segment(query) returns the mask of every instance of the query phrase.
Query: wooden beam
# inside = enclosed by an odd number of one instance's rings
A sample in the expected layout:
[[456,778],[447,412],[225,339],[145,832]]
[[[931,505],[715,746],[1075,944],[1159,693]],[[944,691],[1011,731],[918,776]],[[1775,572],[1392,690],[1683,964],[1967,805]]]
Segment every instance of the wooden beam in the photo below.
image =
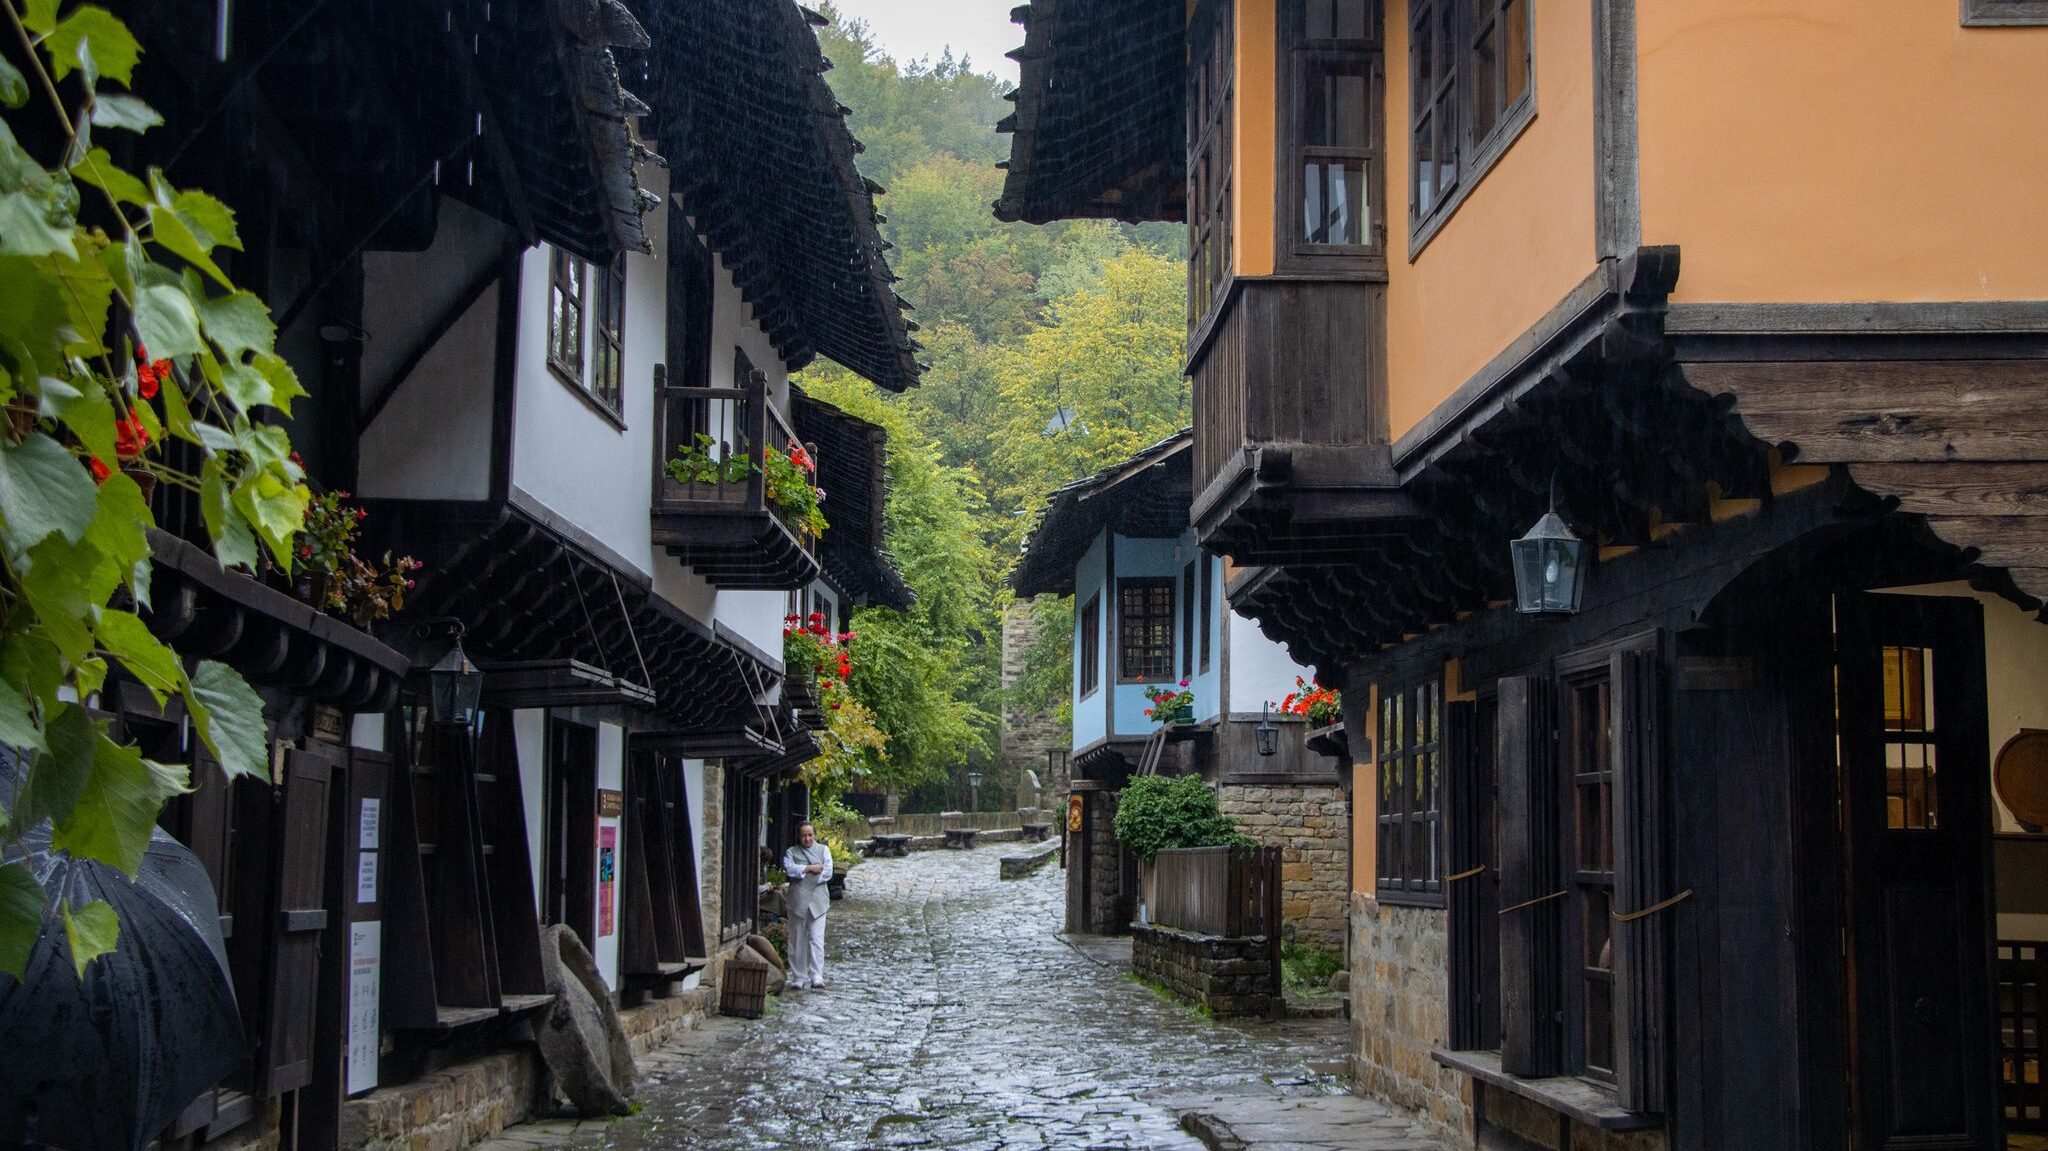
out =
[[1792,362],[1687,364],[1683,372],[1692,386],[1713,396],[1734,395],[1736,414],[1749,432],[1770,445],[1795,445],[1801,462],[1913,462],[2048,460],[2048,362],[2025,360]]

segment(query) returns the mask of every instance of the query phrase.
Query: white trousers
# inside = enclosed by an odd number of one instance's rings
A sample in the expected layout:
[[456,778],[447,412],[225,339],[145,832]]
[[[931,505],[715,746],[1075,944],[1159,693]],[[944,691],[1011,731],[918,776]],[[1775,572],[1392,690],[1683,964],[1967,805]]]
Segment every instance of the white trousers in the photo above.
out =
[[821,986],[825,978],[824,939],[826,915],[821,914],[816,916],[793,916],[787,920],[787,942],[790,967],[789,978],[793,986]]

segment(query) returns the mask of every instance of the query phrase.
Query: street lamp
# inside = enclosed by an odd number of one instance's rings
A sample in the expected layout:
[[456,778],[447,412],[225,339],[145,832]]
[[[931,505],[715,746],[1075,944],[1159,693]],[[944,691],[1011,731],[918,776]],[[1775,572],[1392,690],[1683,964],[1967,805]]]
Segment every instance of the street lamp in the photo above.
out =
[[460,625],[449,651],[428,672],[430,692],[429,705],[430,716],[435,723],[471,726],[480,703],[483,674],[468,659],[461,645]]
[[1555,511],[1553,489],[1552,506],[1523,537],[1511,542],[1512,565],[1516,584],[1517,612],[1524,614],[1573,614],[1579,611],[1584,588],[1584,542],[1578,539]]
[[980,771],[970,771],[967,776],[970,787],[970,811],[978,814],[978,793],[984,777]]
[[1276,754],[1278,730],[1270,721],[1271,700],[1267,700],[1262,702],[1262,720],[1254,731],[1257,754],[1262,757],[1270,757]]

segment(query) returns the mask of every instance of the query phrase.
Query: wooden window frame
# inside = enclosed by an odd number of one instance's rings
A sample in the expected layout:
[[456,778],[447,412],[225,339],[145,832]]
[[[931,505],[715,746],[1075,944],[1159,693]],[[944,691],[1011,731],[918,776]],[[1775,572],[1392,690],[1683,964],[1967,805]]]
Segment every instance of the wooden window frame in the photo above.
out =
[[1234,278],[1233,234],[1234,154],[1234,5],[1225,0],[1207,0],[1197,6],[1189,21],[1187,113],[1188,227],[1187,290],[1189,333],[1199,332],[1217,311]]
[[[1280,111],[1278,159],[1281,200],[1276,219],[1278,270],[1286,273],[1331,274],[1377,279],[1385,277],[1386,200],[1385,191],[1385,66],[1381,4],[1373,0],[1367,15],[1368,39],[1308,40],[1304,0],[1288,0],[1279,7]],[[1358,160],[1366,166],[1363,182],[1367,213],[1361,245],[1314,243],[1307,239],[1301,210],[1306,193],[1304,167],[1309,160]],[[1361,73],[1366,79],[1365,146],[1359,149],[1307,144],[1303,141],[1309,75],[1318,68],[1335,66]]]
[[[549,321],[547,331],[547,364],[559,376],[580,388],[584,363],[583,340],[587,284],[584,262],[563,248],[554,246],[550,251],[550,270]],[[572,326],[568,321],[572,315],[575,319]]]
[[1214,560],[1204,553],[1198,560],[1201,570],[1200,582],[1199,627],[1199,672],[1206,673],[1210,670],[1212,661],[1212,639],[1214,599]]
[[1180,613],[1182,634],[1180,638],[1181,660],[1181,678],[1190,680],[1194,674],[1196,639],[1195,601],[1196,595],[1196,561],[1190,561],[1184,568],[1182,576]]
[[1078,617],[1079,669],[1077,673],[1078,697],[1083,700],[1092,697],[1100,687],[1101,651],[1100,594],[1090,597],[1081,610]]
[[624,380],[623,346],[626,308],[626,256],[622,253],[604,268],[592,268],[597,288],[597,303],[593,336],[593,364],[586,390],[598,405],[616,417],[623,418]]
[[[1116,638],[1117,683],[1122,684],[1146,684],[1174,681],[1176,626],[1173,599],[1176,580],[1171,576],[1120,577],[1116,582],[1117,629]],[[1143,598],[1136,611],[1127,600],[1134,594]],[[1132,669],[1133,636],[1140,666]],[[1161,626],[1163,620],[1164,634],[1147,634],[1148,630]],[[1164,592],[1163,603],[1151,602],[1160,591]],[[1152,675],[1155,666],[1164,670]]]
[[1961,25],[1967,27],[1982,27],[2048,25],[2048,0],[1961,0]]
[[[1449,5],[1453,15],[1450,25],[1453,50],[1447,74],[1432,76],[1426,108],[1411,96],[1409,122],[1409,259],[1411,264],[1534,119],[1537,113],[1533,0],[1416,0],[1410,10],[1409,80],[1411,93],[1415,91],[1422,39],[1415,31],[1427,23],[1438,30],[1445,27],[1441,15]],[[1502,16],[1506,7],[1519,2],[1529,51],[1525,62],[1526,86],[1504,109],[1482,137],[1473,138],[1473,49],[1476,30]],[[1436,132],[1435,112],[1447,99],[1456,121],[1452,134],[1453,157],[1451,182],[1424,211],[1420,203],[1419,152],[1416,142],[1425,118],[1431,119],[1431,130]],[[1487,9],[1483,20],[1475,17],[1475,6]]]
[[[1616,857],[1614,806],[1618,756],[1608,740],[1615,694],[1612,679],[1604,662],[1594,668],[1562,677],[1559,685],[1558,836],[1568,909],[1563,918],[1562,951],[1557,969],[1563,981],[1560,998],[1564,1006],[1564,1071],[1611,1084],[1616,1083],[1617,1023],[1613,961]],[[1603,789],[1603,813],[1595,818],[1604,837],[1605,868],[1587,865],[1581,841],[1586,831],[1581,796],[1590,789]],[[1608,1008],[1608,1065],[1596,1064],[1591,1057],[1588,1013],[1594,985],[1605,985]],[[1601,920],[1607,932],[1608,967],[1592,967],[1585,954],[1588,924]],[[1595,729],[1585,727],[1584,695],[1592,690],[1601,693]],[[1594,764],[1586,763],[1589,739],[1597,746]],[[1587,766],[1605,767],[1598,771],[1580,771]]]
[[[1445,704],[1442,677],[1434,673],[1393,686],[1381,686],[1375,741],[1376,896],[1381,903],[1433,907],[1444,907],[1443,781],[1447,743],[1444,737]],[[1418,831],[1427,839],[1421,849],[1425,864],[1417,869],[1415,837]],[[1426,707],[1431,717],[1426,725],[1418,727],[1418,717]],[[1418,785],[1427,793],[1417,797]]]

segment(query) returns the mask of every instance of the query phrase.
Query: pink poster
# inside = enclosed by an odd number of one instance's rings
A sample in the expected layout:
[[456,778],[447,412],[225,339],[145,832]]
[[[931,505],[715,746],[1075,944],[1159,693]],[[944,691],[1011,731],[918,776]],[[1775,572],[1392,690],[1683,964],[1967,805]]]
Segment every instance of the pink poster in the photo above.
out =
[[601,824],[598,831],[599,839],[598,866],[599,891],[598,895],[599,937],[609,936],[614,933],[614,901],[616,862],[617,825]]

